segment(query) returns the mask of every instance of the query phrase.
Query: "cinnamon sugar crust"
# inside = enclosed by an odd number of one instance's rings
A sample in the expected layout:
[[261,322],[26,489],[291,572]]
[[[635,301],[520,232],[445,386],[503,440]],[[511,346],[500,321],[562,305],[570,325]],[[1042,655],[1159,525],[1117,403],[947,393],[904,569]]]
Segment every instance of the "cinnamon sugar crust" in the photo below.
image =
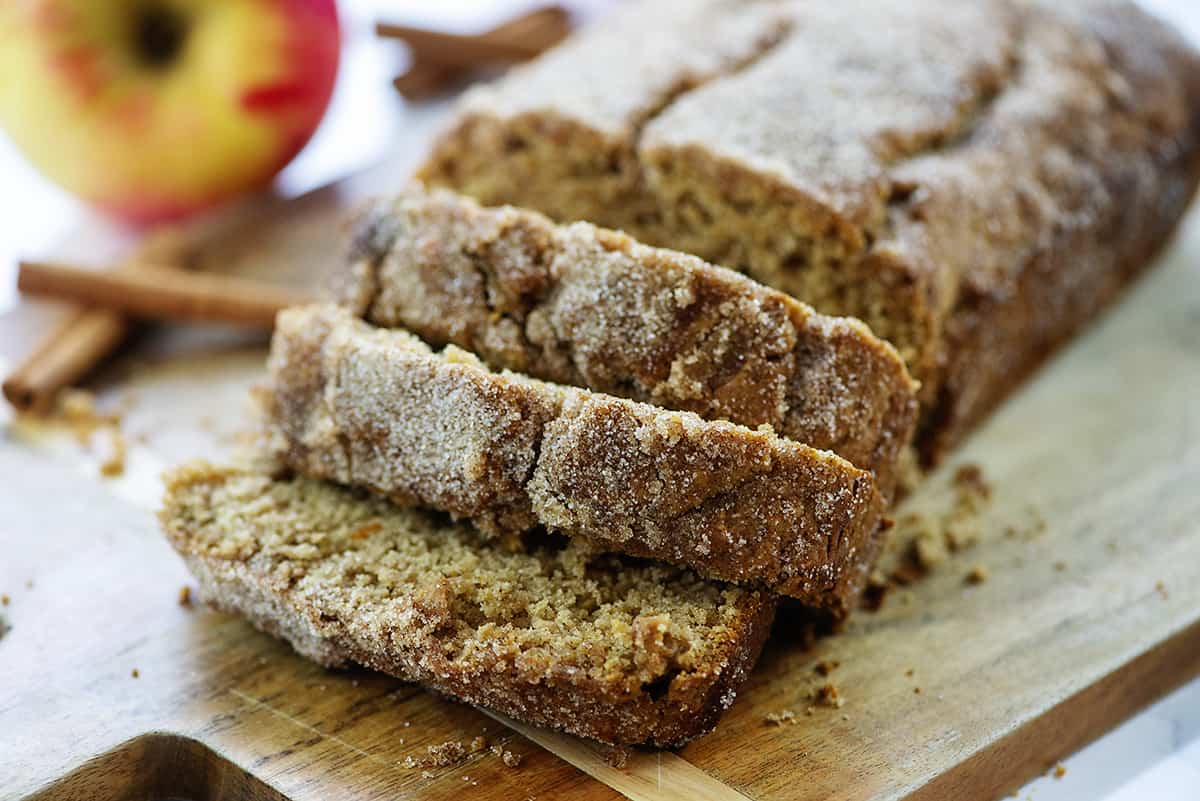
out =
[[492,373],[473,356],[452,346],[438,355],[407,331],[374,328],[340,307],[320,306],[289,310],[279,317],[270,357],[265,416],[273,450],[290,467],[312,477],[366,487],[403,505],[432,507],[472,521],[488,533],[507,538],[541,527],[587,541],[598,548],[680,564],[711,578],[758,583],[841,617],[853,606],[879,543],[883,502],[871,475],[834,454],[781,438],[765,428],[757,430],[510,373]]
[[[822,313],[858,317],[897,348],[921,386],[922,417],[916,439],[927,463],[936,462],[1036,366],[1118,294],[1170,238],[1200,179],[1200,58],[1175,32],[1125,0],[1083,0],[1076,2],[848,0],[836,3],[743,3],[741,8],[771,8],[782,17],[779,34],[750,58],[666,99],[652,116],[635,112],[637,94],[614,89],[641,81],[652,86],[675,69],[668,63],[625,69],[621,58],[583,58],[579,53],[626,52],[605,29],[585,30],[544,58],[464,100],[458,118],[419,173],[426,181],[459,189],[490,205],[508,203],[540,210],[561,221],[584,219],[736,269],[809,303]],[[602,121],[558,105],[547,87],[557,82],[616,97]],[[595,139],[620,143],[622,187],[618,193],[588,169]],[[621,10],[627,27],[650,21],[652,2]],[[728,8],[697,1],[692,10],[718,19]]]
[[861,468],[874,471],[882,493],[890,498],[901,453],[909,443],[916,418],[915,387],[897,353],[856,320],[824,317],[804,304],[741,275],[678,252],[647,247],[622,234],[581,223],[558,227],[542,215],[513,208],[487,209],[462,196],[413,184],[394,198],[373,203],[357,222],[350,262],[339,292],[343,302],[374,325],[407,328],[437,347],[452,343],[475,353],[491,366],[753,427],[769,424],[782,436],[837,453]]

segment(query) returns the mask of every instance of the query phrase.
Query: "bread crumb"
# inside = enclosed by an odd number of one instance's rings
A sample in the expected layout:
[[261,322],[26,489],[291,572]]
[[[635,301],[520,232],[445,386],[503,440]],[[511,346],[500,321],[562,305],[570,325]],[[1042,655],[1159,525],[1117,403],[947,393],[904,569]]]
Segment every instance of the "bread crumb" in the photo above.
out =
[[[433,778],[435,774],[427,770],[423,770],[421,773],[421,777],[425,779],[429,779]],[[407,763],[407,758],[406,761]]]
[[66,389],[56,399],[56,407],[50,418],[64,422],[72,429],[78,442],[86,446],[94,430],[113,420],[97,413],[95,405],[95,396],[92,392],[76,389]]
[[829,675],[840,666],[840,662],[836,660],[822,660],[817,663],[814,668],[817,673],[822,676],[827,676]]
[[54,408],[48,418],[50,422],[62,423],[71,430],[76,440],[81,446],[89,447],[93,436],[99,430],[107,430],[109,441],[108,455],[99,463],[100,475],[107,477],[121,476],[126,468],[127,444],[121,429],[121,415],[117,413],[101,413],[97,411],[94,393],[85,390],[69,389],[61,392],[56,399]]
[[1067,566],[1066,562],[1060,561],[1054,561],[1053,566],[1054,570],[1058,572],[1062,572],[1066,570]]
[[[913,584],[946,564],[953,555],[975,546],[982,539],[984,514],[992,498],[992,488],[979,465],[970,463],[959,466],[952,475],[949,508],[931,513],[908,513],[899,518],[889,539],[888,551],[894,564],[885,571],[876,570],[869,576],[862,606],[873,611],[879,610],[891,589]],[[1017,535],[1017,527],[1009,525],[1004,533],[1011,538]],[[911,602],[911,597],[901,596],[903,603]]]
[[469,754],[468,748],[459,740],[450,740],[439,744],[427,746],[426,755],[418,757],[410,755],[404,759],[404,766],[409,769],[434,767],[443,768],[452,766],[464,760]]
[[910,668],[906,670],[904,675],[907,677],[911,677],[915,674],[915,670],[914,668]]
[[126,441],[120,429],[114,426],[108,429],[110,446],[109,454],[101,463],[99,469],[102,476],[110,478],[122,476],[125,470],[127,453],[127,446]]
[[6,594],[2,594],[4,595],[0,595],[0,605],[7,606],[10,604],[10,597]]
[[876,567],[868,577],[865,589],[862,594],[861,606],[868,611],[878,611],[882,606],[892,585],[887,576]]
[[480,752],[488,748],[488,742],[486,738],[481,736],[477,736],[470,741],[469,750],[472,754]]
[[1164,600],[1169,599],[1169,595],[1166,588],[1165,584],[1162,580],[1158,580],[1155,585],[1155,589]]
[[987,567],[981,564],[975,564],[967,574],[966,579],[967,583],[974,585],[979,585],[985,583],[989,577]]
[[191,594],[191,589],[189,585],[184,585],[180,587],[177,601],[180,606],[190,607],[192,603]]
[[834,708],[842,708],[845,703],[844,697],[834,683],[827,683],[815,691],[814,698],[818,705]]
[[7,634],[10,629],[6,619],[0,614],[0,638],[2,638]]
[[918,686],[913,688],[913,690],[914,694],[919,695],[922,693],[922,688]]
[[1060,779],[1064,777],[1067,771],[1067,770],[1063,764],[1059,763],[1055,768],[1053,772],[1054,779]]
[[917,565],[925,572],[930,572],[947,559],[947,553],[933,535],[927,532],[923,532],[914,539],[912,555]]
[[954,473],[953,480],[955,486],[961,490],[974,493],[986,499],[991,497],[992,489],[984,474],[982,467],[975,463],[966,463],[959,466]]
[[764,718],[767,723],[777,726],[783,726],[785,723],[792,724],[796,723],[796,714],[791,710],[781,710],[783,711],[767,713]]
[[131,673],[132,677],[132,678],[136,679],[139,678],[140,674],[139,670],[135,667],[136,668],[133,668]]
[[515,769],[519,767],[523,759],[521,755],[508,750],[504,750],[501,757],[503,764],[512,769]]

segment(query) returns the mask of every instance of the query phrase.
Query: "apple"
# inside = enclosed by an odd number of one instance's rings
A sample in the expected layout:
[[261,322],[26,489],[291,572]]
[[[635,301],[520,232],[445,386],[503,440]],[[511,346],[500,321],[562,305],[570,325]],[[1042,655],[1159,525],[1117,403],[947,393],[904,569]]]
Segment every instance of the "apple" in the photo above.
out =
[[334,0],[0,0],[0,125],[40,171],[78,197],[120,218],[142,224],[179,218],[263,186],[297,154],[319,124],[332,93],[339,58],[340,29]]

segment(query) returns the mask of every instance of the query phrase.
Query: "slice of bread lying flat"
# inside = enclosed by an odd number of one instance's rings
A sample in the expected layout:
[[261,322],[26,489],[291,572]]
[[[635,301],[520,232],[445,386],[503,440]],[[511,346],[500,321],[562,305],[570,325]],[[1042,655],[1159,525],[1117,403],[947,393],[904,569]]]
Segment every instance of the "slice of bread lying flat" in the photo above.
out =
[[195,463],[170,473],[161,521],[169,539],[199,581],[206,600],[223,610],[242,614],[261,629],[289,641],[300,653],[328,667],[358,663],[519,719],[612,743],[677,746],[711,729],[729,705],[760,652],[776,606],[768,593],[702,580],[688,570],[595,553],[548,538],[519,548],[500,547],[467,524],[455,524],[348,489],[301,477],[277,477],[264,470],[224,469]]
[[543,215],[510,207],[489,209],[462,195],[412,184],[395,198],[374,203],[358,221],[347,277],[339,291],[344,302],[374,325],[407,328],[435,346],[453,343],[474,353],[491,366],[753,427],[768,423],[782,436],[837,453],[859,467],[874,471],[882,494],[890,498],[899,461],[911,439],[917,415],[916,389],[898,353],[857,320],[819,315],[805,304],[742,275],[679,252],[644,246],[624,234],[581,223],[558,227]]
[[272,345],[263,411],[272,451],[289,467],[309,476],[368,488],[402,505],[428,507],[471,519],[487,533],[510,536],[541,527],[588,541],[600,548],[690,567],[706,577],[758,584],[841,616],[853,605],[879,544],[883,503],[870,474],[835,455],[758,430],[509,373],[493,373],[471,355],[452,346],[437,354],[408,332],[375,328],[334,305],[292,309],[280,315]]

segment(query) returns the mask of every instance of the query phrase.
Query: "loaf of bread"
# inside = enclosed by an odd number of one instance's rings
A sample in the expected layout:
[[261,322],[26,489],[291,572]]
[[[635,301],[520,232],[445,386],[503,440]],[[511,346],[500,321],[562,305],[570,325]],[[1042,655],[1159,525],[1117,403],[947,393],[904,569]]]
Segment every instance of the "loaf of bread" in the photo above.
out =
[[706,577],[760,584],[842,617],[853,605],[879,545],[883,503],[870,474],[834,455],[757,430],[508,373],[493,373],[471,355],[452,346],[438,354],[406,331],[374,328],[340,307],[314,305],[281,313],[272,344],[263,410],[272,450],[286,465],[306,475],[370,489],[402,505],[428,507],[473,520],[483,531],[509,539],[539,527],[589,541],[600,548],[690,567]]
[[[1101,309],[1164,245],[1181,217],[1200,177],[1200,58],[1173,31],[1124,0],[1035,1],[847,0],[831,3],[754,3],[718,0],[667,3],[633,3],[497,84],[470,91],[455,122],[419,173],[426,181],[457,188],[490,205],[510,203],[543,211],[559,221],[587,220],[739,270],[813,305],[822,313],[856,316],[896,346],[922,387],[918,442],[926,460],[935,462],[1056,346]],[[725,48],[727,27],[762,25],[756,37],[732,39],[755,50],[695,67],[696,54]],[[660,40],[691,57],[653,58]]]
[[643,246],[624,235],[582,223],[558,227],[542,215],[513,208],[487,209],[463,196],[414,184],[393,198],[369,206],[355,228],[350,268],[340,289],[343,302],[374,325],[408,328],[436,347],[451,343],[473,352],[491,366],[748,426],[771,425],[779,435],[837,454],[874,473],[882,495],[891,497],[898,465],[910,441],[916,417],[915,387],[897,353],[854,319],[824,317],[786,295],[736,273],[677,252]]
[[225,611],[242,614],[262,630],[286,639],[302,654],[329,667],[355,662],[533,724],[548,726],[611,743],[677,746],[709,730],[730,703],[758,656],[771,624],[775,600],[764,592],[704,581],[684,569],[597,554],[548,538],[522,549],[500,547],[466,524],[453,524],[333,485],[302,478],[275,477],[265,472],[191,465],[169,474],[161,520],[168,538],[195,575],[207,600]]

